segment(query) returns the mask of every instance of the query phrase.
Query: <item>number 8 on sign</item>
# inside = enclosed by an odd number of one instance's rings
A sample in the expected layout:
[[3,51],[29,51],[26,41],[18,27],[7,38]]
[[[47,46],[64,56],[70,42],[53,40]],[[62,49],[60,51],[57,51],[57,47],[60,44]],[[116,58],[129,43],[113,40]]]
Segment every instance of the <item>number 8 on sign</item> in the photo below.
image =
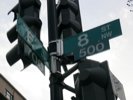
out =
[[88,36],[87,34],[83,34],[79,36],[78,39],[79,40],[78,45],[79,47],[83,47],[87,45],[89,43]]

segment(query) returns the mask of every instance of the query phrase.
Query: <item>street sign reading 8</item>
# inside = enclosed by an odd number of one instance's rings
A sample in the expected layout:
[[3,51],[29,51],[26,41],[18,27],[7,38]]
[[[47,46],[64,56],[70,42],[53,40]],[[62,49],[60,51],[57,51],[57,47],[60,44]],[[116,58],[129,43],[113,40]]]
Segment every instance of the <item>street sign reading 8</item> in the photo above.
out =
[[99,53],[108,49],[110,49],[109,43],[109,39],[111,39],[122,34],[121,27],[120,28],[120,23],[119,19],[113,21],[97,27],[84,32],[78,34],[74,36],[72,36],[68,38],[63,39],[63,48],[64,54],[63,54],[64,56],[71,55],[73,54],[74,56],[74,61],[81,59],[87,56],[93,55],[94,54]]
[[89,39],[87,34],[83,34],[78,37],[79,42],[78,40],[78,46],[83,49],[80,49],[79,53],[79,57],[82,57],[80,58],[87,56],[87,55],[91,55],[95,53],[95,52],[99,52],[103,51],[105,47],[103,42],[97,43],[96,45],[92,45],[94,44],[87,46],[89,47],[84,47],[89,44]]
[[83,34],[78,37],[79,42],[78,40],[78,45],[79,47],[83,47],[87,45],[89,42],[88,35],[87,34]]

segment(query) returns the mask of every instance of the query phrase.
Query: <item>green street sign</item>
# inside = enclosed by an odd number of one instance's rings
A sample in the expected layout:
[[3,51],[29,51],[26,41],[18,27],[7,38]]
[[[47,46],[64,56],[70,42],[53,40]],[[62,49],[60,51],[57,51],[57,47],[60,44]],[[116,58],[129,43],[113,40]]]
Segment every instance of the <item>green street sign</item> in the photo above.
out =
[[93,55],[97,53],[99,53],[106,50],[110,49],[109,44],[109,39],[111,39],[118,36],[122,34],[121,27],[120,28],[120,23],[119,19],[113,21],[97,27],[84,32],[78,34],[74,36],[69,37],[63,40],[64,50],[63,52],[65,56],[72,54],[74,55],[74,59],[75,61],[87,56]]
[[[36,60],[37,58],[39,62],[40,60],[42,64],[47,66],[49,70],[49,55],[45,48],[43,46],[42,42],[35,36],[31,30],[26,24],[23,20],[22,18],[18,17],[17,26],[17,32],[18,32],[20,36],[24,41],[27,45],[26,47],[28,51],[27,51],[26,50],[27,54],[31,54],[27,52],[29,52],[29,51],[31,52],[32,51],[34,55],[35,57],[36,55]],[[33,57],[31,57],[31,58],[33,62],[33,63],[38,65],[35,61]]]
[[[37,66],[41,72],[45,75],[45,66],[40,59],[30,47],[25,43],[24,44],[24,52],[25,56],[27,56],[33,63],[33,64]],[[48,65],[48,64],[47,63],[47,65]]]

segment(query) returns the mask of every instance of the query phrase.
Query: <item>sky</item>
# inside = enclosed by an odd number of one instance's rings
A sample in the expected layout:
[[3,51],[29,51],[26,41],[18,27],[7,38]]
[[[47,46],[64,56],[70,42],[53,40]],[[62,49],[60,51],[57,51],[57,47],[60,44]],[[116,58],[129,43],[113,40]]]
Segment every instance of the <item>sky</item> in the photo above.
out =
[[[110,70],[111,70],[114,75],[120,80],[124,87],[126,98],[126,100],[133,100],[130,98],[133,98],[132,92],[133,88],[132,83],[133,85],[133,69],[132,65],[133,59],[133,44],[132,46],[133,40],[133,33],[132,35],[133,27],[133,12],[130,12],[133,8],[127,6],[127,0],[99,0],[101,1],[95,0],[79,0],[80,4],[80,9],[82,21],[83,31],[85,31],[106,23],[112,21],[116,19],[120,19],[122,31],[122,36],[120,36],[116,38],[110,40],[110,50],[105,51],[102,53],[97,54],[93,56],[89,56],[88,59],[91,59],[96,60],[102,62],[106,60],[108,61]],[[46,67],[46,71],[45,77],[41,72],[36,66],[32,65],[27,68],[23,70],[23,65],[21,61],[16,62],[11,68],[9,65],[6,60],[6,54],[17,42],[17,41],[11,44],[8,40],[6,34],[9,29],[11,29],[16,22],[13,22],[13,13],[9,15],[6,14],[17,4],[18,0],[0,0],[1,1],[0,6],[0,58],[0,73],[2,73],[22,94],[23,95],[28,99],[26,100],[50,100],[49,79],[49,71]],[[42,3],[40,15],[43,23],[42,26],[41,35],[41,39],[45,48],[47,48],[48,44],[48,40],[47,19],[47,5],[46,0],[41,0]],[[64,100],[70,100],[70,97],[75,95],[65,90],[64,91]],[[72,75],[66,79],[65,82],[72,86],[74,85],[73,79],[73,75]]]

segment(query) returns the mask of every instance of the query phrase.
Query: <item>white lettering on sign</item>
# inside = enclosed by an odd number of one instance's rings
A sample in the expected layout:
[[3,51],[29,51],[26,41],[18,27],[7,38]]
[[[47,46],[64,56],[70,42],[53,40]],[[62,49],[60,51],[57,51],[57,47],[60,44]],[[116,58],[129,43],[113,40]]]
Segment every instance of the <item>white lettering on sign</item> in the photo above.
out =
[[[105,47],[104,48],[104,43],[101,42],[96,44],[97,45],[91,45],[87,46],[89,43],[88,35],[87,34],[83,34],[79,36],[78,39],[78,46],[82,48],[80,49],[79,53],[79,57],[85,57],[85,56],[94,54],[94,53],[103,51]],[[85,47],[86,46],[88,47]]]
[[26,39],[29,44],[32,44],[34,38],[31,32],[29,31],[28,31]]
[[104,43],[101,42],[95,45],[90,45],[87,47],[85,47],[81,49],[80,48],[79,57],[84,57],[88,55],[91,55],[97,52],[100,52],[104,50]]
[[78,37],[79,43],[78,41],[78,46],[83,47],[87,45],[89,43],[88,36],[87,34],[83,34]]
[[109,31],[101,34],[101,39],[103,40],[107,38],[110,38],[112,35],[112,31]]
[[42,72],[44,70],[44,66],[41,60],[40,61],[34,52],[32,52],[31,55],[33,61],[38,67]]
[[111,37],[112,35],[111,27],[110,26],[112,25],[108,24],[101,27],[101,33],[102,31],[101,36],[102,41],[103,40]]
[[30,56],[30,55],[32,51],[27,44],[24,44],[24,53],[26,56]]
[[34,55],[36,54],[32,52],[31,55],[31,57],[34,63],[37,64],[38,64],[38,59],[36,55]]
[[26,56],[31,58],[34,64],[38,66],[39,69],[44,73],[46,72],[44,72],[45,70],[44,65],[43,64],[41,60],[40,61],[34,52],[32,52],[32,51],[29,46],[28,47],[25,43],[24,48],[24,52],[26,55]]
[[101,27],[101,32],[106,32],[110,30],[110,24],[108,24],[106,25]]
[[103,51],[104,49],[104,45],[101,41],[101,43],[98,43],[96,46],[96,51],[99,52]]

